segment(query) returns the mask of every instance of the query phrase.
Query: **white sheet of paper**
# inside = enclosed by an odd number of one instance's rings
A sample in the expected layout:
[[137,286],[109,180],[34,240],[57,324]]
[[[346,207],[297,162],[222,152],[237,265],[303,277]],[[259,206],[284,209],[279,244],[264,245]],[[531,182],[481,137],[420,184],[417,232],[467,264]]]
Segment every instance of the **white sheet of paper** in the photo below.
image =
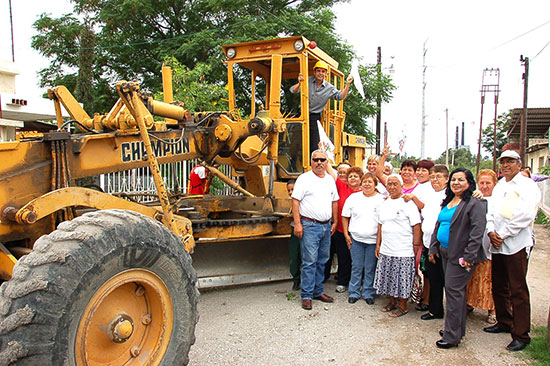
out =
[[318,131],[319,131],[320,143],[320,148],[326,151],[328,159],[334,164],[334,152],[335,148],[333,144],[328,137],[319,121],[317,121]]
[[513,216],[514,209],[516,206],[518,202],[519,197],[518,193],[514,192],[508,192],[505,197],[504,200],[503,204],[501,207],[500,215],[504,217],[504,218],[511,219]]
[[351,74],[352,78],[353,76],[353,82],[355,87],[358,91],[363,99],[365,99],[365,95],[359,72],[358,67],[359,64],[357,59],[353,59],[352,63]]

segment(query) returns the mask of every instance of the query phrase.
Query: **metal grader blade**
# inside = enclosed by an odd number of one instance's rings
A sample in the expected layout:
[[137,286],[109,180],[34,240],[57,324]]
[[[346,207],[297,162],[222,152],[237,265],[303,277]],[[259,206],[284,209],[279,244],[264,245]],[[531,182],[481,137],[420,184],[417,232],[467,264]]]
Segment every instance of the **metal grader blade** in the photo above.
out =
[[223,241],[208,241],[198,240],[193,255],[193,267],[197,270],[198,282],[198,287],[202,289],[210,288],[290,279],[288,249],[288,236],[275,236],[277,237],[258,238],[247,240]]

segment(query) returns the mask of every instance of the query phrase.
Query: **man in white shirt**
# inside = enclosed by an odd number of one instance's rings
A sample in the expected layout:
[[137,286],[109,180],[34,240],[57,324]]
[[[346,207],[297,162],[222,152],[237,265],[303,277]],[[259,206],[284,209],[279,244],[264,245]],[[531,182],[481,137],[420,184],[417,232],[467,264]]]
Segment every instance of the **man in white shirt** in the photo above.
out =
[[333,298],[325,294],[323,285],[325,265],[329,257],[330,243],[330,238],[336,227],[338,216],[338,202],[339,198],[334,180],[330,175],[326,174],[327,154],[322,150],[315,150],[312,154],[311,162],[312,170],[300,175],[297,180],[292,195],[292,208],[294,224],[294,234],[300,239],[302,258],[301,287],[302,308],[306,310],[312,310],[312,298],[325,302],[333,302]]
[[530,179],[523,176],[520,172],[522,164],[518,153],[508,149],[499,157],[499,164],[503,177],[495,187],[492,194],[487,216],[487,230],[492,246],[492,288],[497,320],[497,324],[483,329],[489,333],[511,333],[513,341],[507,346],[507,350],[516,351],[524,349],[530,342],[530,300],[526,277],[529,252],[533,244],[531,223],[535,218],[538,204],[541,199],[541,193],[536,184]]

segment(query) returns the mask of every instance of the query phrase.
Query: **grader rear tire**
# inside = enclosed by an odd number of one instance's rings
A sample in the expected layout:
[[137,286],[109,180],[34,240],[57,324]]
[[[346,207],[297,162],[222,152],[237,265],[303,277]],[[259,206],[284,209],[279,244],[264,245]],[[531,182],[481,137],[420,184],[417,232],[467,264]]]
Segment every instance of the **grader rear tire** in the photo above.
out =
[[188,352],[195,339],[194,332],[198,317],[196,309],[198,294],[196,287],[196,274],[191,265],[191,258],[177,237],[161,224],[150,218],[134,212],[119,210],[107,210],[89,213],[71,221],[60,224],[57,230],[37,240],[32,253],[22,258],[15,266],[12,279],[0,286],[0,365],[156,365],[187,365]]

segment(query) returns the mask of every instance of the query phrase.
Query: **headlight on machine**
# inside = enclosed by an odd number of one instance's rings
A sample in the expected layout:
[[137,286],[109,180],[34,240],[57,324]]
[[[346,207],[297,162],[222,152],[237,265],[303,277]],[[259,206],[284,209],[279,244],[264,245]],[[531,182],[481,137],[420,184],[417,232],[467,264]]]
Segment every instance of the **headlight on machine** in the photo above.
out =
[[304,45],[303,40],[299,39],[294,42],[294,49],[299,52],[303,50],[304,49]]
[[236,56],[236,52],[235,48],[231,47],[232,48],[228,48],[226,52],[227,57],[230,59],[234,58]]

